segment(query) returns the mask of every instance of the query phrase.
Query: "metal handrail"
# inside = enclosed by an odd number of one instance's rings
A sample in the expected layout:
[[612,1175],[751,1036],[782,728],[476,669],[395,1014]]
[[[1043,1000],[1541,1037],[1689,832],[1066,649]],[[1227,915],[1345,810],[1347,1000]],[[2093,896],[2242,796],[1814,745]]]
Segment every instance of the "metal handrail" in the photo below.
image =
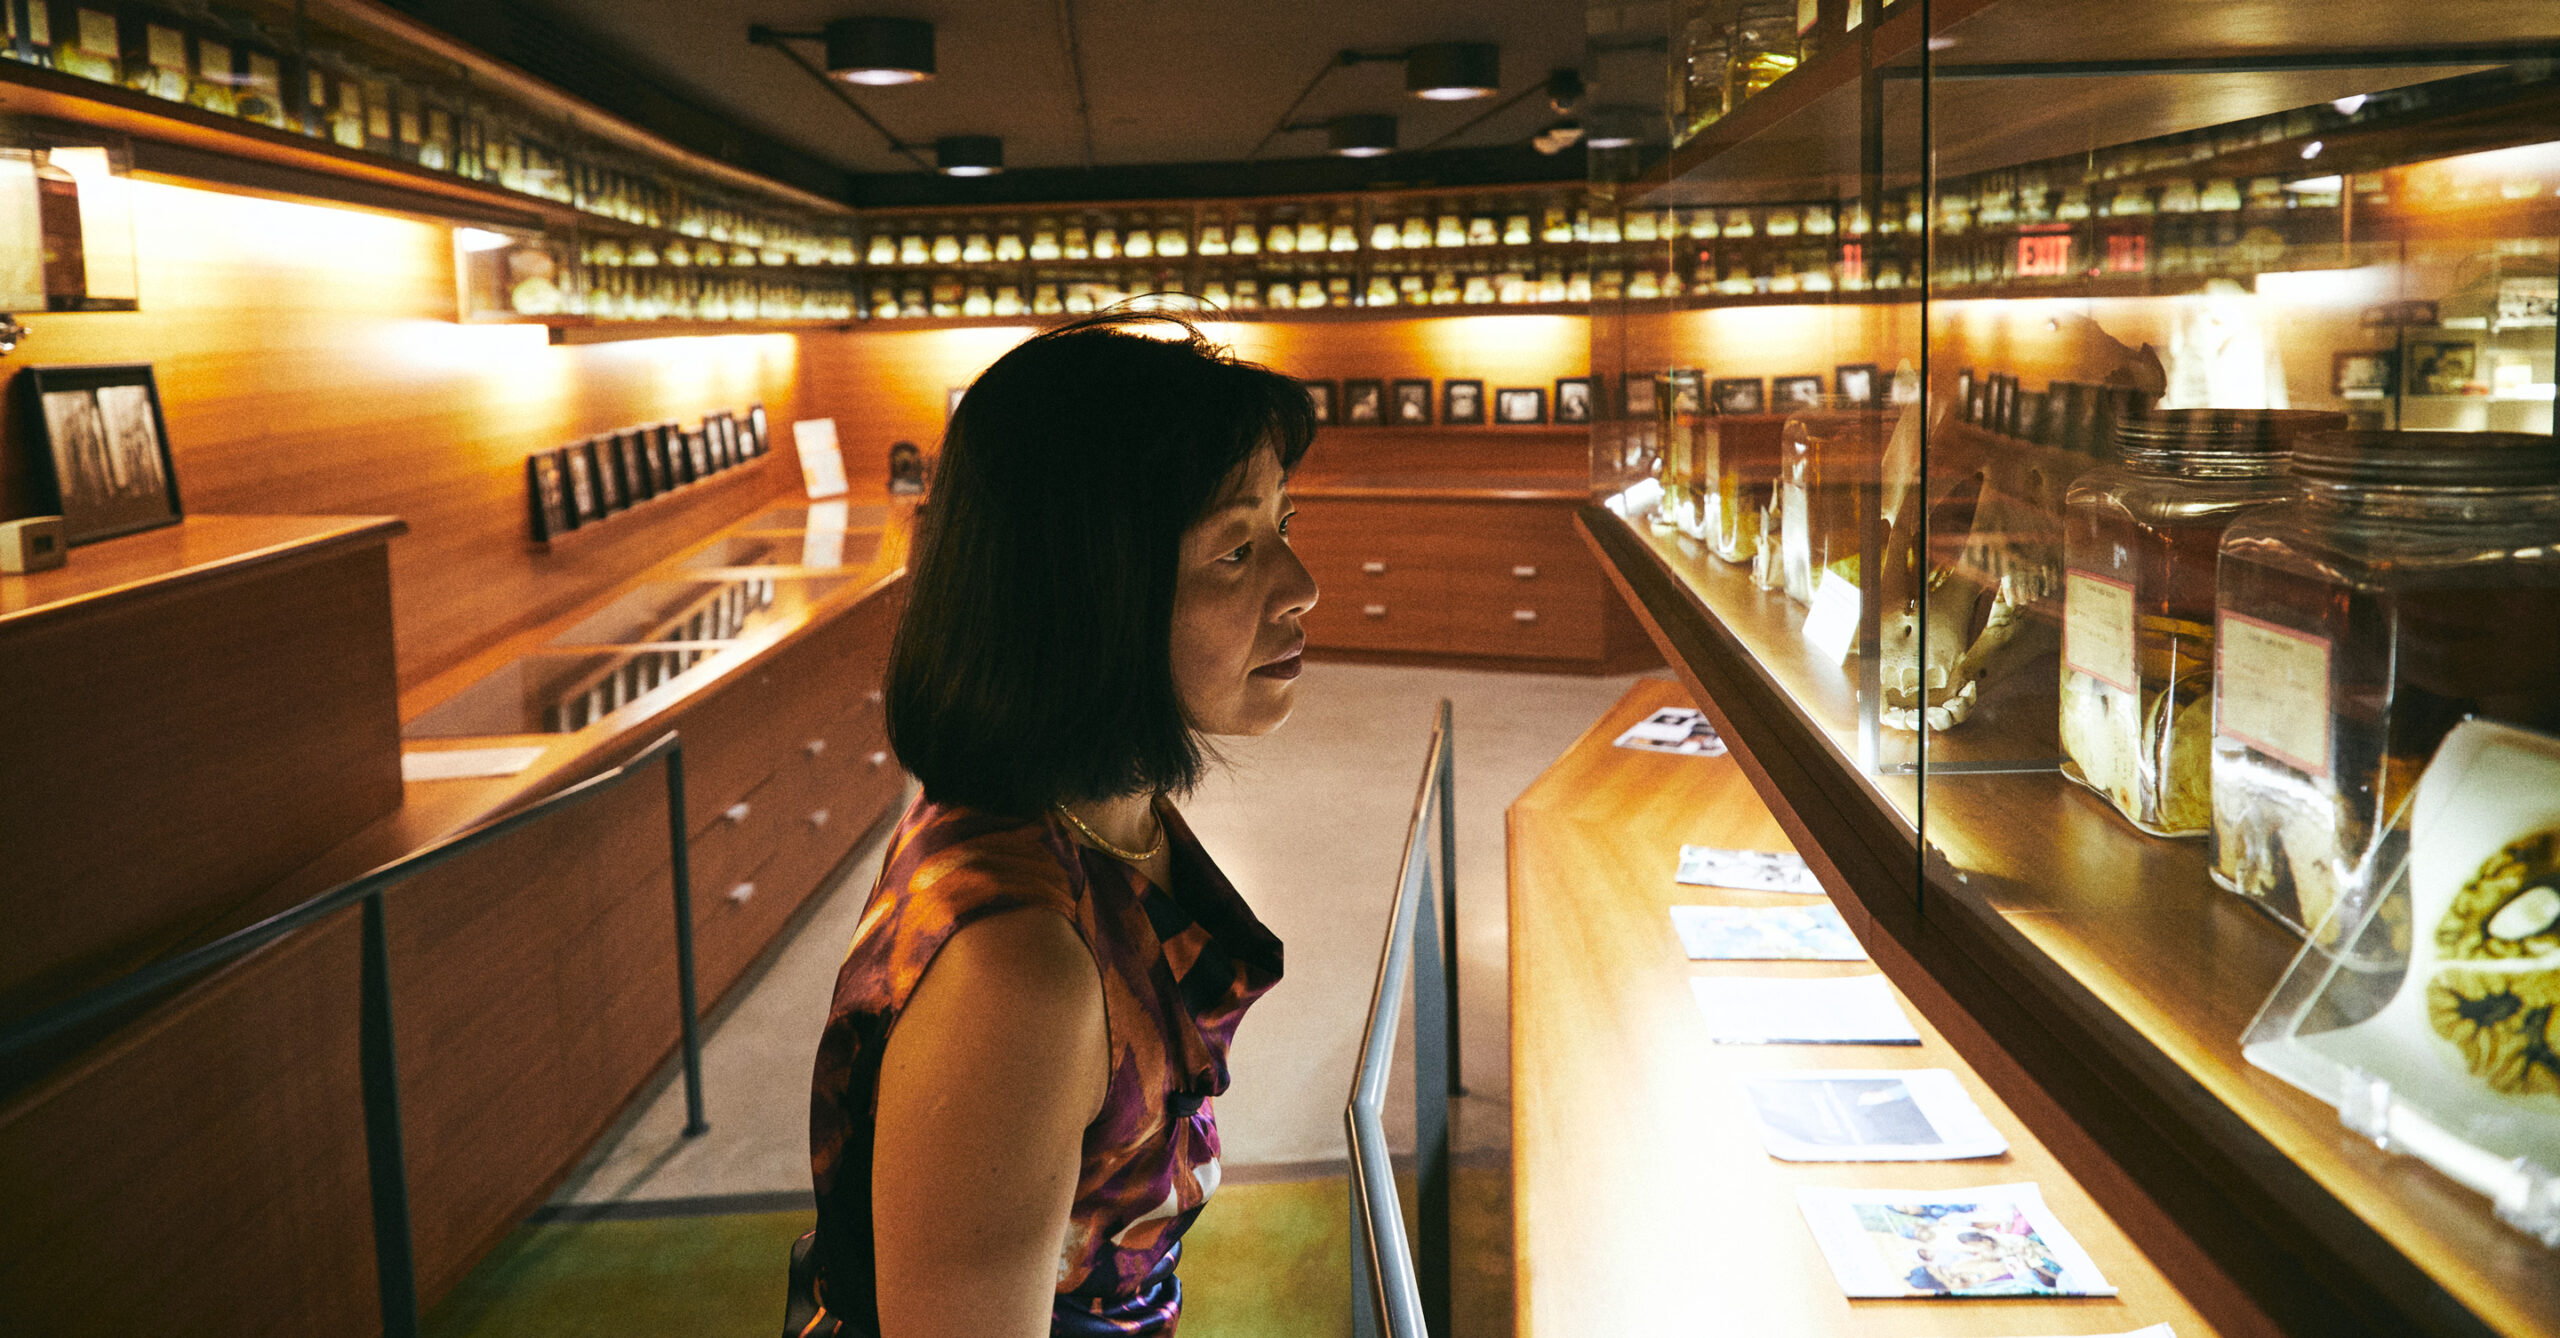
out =
[[[1454,776],[1451,703],[1440,701],[1400,860],[1396,891],[1345,1119],[1349,1144],[1354,1332],[1361,1338],[1448,1338],[1450,1331],[1450,1097],[1463,1094],[1457,1061]],[[1410,1251],[1381,1119],[1407,975],[1415,977],[1415,1060],[1419,1265]],[[1436,825],[1438,876],[1425,850]],[[1440,916],[1423,914],[1424,904],[1441,898]]]
[[380,1306],[385,1338],[415,1338],[420,1328],[382,898],[390,888],[540,820],[613,790],[663,758],[666,780],[688,1137],[705,1132],[690,901],[689,845],[680,736],[671,730],[623,763],[519,810],[459,832],[219,939],[145,967],[0,1029],[0,1061],[134,1006],[359,902],[362,906],[359,1048]]

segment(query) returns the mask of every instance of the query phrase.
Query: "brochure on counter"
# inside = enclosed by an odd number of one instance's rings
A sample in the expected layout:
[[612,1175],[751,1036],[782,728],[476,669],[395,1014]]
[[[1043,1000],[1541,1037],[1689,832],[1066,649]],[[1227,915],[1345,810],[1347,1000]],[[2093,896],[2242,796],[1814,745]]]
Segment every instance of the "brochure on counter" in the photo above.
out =
[[1948,1069],[1906,1070],[1802,1070],[1745,1075],[1741,1081],[1766,1151],[1775,1158],[1792,1161],[1911,1161],[1956,1160],[1995,1156],[2006,1152],[2008,1146]]
[[2025,1183],[1951,1191],[1913,1191],[1799,1188],[1799,1205],[1844,1293],[1852,1299],[1967,1297],[2111,1296],[2116,1294],[2084,1250],[2043,1203],[2036,1185]]
[[1866,955],[1838,911],[1829,904],[1806,906],[1752,907],[1682,905],[1670,907],[1670,914],[1687,956],[1693,960],[1808,960],[1863,961]]
[[1825,895],[1802,857],[1793,853],[1727,849],[1682,845],[1674,880],[1682,884],[1819,896]]
[[1781,979],[1754,977],[1693,977],[1691,984],[1714,1041],[1720,1044],[1847,1044],[1918,1045],[1922,1042],[1882,975],[1872,974],[1837,978]]
[[1729,749],[1702,712],[1694,708],[1664,708],[1653,713],[1628,729],[1615,740],[1615,747],[1706,757],[1723,756]]

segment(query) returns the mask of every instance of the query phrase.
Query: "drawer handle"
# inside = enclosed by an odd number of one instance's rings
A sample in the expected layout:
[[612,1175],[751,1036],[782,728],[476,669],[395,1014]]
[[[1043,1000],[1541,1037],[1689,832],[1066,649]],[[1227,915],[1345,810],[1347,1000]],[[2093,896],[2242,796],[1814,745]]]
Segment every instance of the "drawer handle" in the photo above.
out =
[[1361,570],[1366,574],[1375,575],[1385,574],[1388,570],[1386,562],[1381,561],[1364,561]]
[[1537,622],[1538,614],[1534,609],[1514,609],[1513,616],[1516,622],[1525,624]]
[[829,820],[831,815],[830,810],[823,808],[811,812],[807,820],[812,829],[823,829]]
[[1370,604],[1364,606],[1362,611],[1365,617],[1374,619],[1383,618],[1388,614],[1387,606],[1380,604]]
[[813,738],[803,746],[807,756],[814,759],[822,755],[828,745],[824,738]]
[[724,811],[723,818],[731,824],[741,824],[751,812],[749,802],[741,801],[732,805]]
[[876,769],[884,767],[889,759],[889,753],[885,751],[876,751],[869,756],[870,765]]
[[885,699],[883,690],[875,688],[866,692],[865,697],[868,703],[876,705],[884,703]]
[[1538,574],[1538,568],[1533,565],[1518,565],[1513,567],[1512,574],[1518,579],[1534,579]]
[[756,890],[755,884],[750,881],[742,881],[731,888],[725,895],[733,904],[744,905],[752,898]]

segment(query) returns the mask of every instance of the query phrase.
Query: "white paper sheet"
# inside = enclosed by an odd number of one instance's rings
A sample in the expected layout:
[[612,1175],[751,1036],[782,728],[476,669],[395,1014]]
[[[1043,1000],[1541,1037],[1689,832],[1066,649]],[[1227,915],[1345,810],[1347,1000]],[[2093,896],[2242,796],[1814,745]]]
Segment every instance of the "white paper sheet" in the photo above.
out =
[[1860,961],[1868,959],[1837,909],[1827,904],[1769,907],[1701,906],[1672,906],[1669,913],[1688,957],[1693,960],[1811,960]]
[[1795,853],[1727,849],[1682,845],[1675,880],[1684,884],[1820,896],[1824,893],[1803,858]]
[[1844,1293],[1851,1298],[2105,1296],[2116,1294],[2086,1253],[2043,1202],[2034,1183],[1936,1191],[1799,1188],[1799,1205]]
[[829,418],[796,421],[793,425],[794,442],[803,474],[806,495],[811,498],[837,497],[847,492],[848,484],[834,420]]
[[1706,757],[1723,756],[1728,750],[1727,746],[1701,711],[1694,708],[1663,708],[1627,729],[1614,741],[1616,747]]
[[1741,1080],[1744,1096],[1769,1154],[1782,1160],[1828,1162],[1957,1160],[2001,1155],[2008,1147],[1950,1070],[1941,1069],[1877,1070],[1814,1069],[1744,1075]]
[[1863,1044],[1918,1045],[1921,1040],[1881,974],[1835,978],[1781,979],[1754,977],[1700,977],[1690,982],[1714,1040],[1721,1044]]
[[404,782],[502,777],[519,774],[529,768],[545,750],[540,744],[497,748],[404,752],[402,756],[402,775]]

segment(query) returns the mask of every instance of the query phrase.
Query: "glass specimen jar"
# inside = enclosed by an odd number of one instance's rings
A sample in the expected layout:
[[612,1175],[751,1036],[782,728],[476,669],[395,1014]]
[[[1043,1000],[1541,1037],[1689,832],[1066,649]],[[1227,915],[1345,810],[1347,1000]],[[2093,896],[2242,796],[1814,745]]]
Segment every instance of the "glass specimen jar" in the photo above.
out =
[[1761,549],[1763,516],[1772,506],[1779,474],[1780,420],[1765,416],[1714,416],[1704,419],[1695,452],[1704,512],[1704,542],[1710,552],[1726,562],[1750,564]]
[[2151,412],[2117,425],[2119,464],[2092,471],[2070,487],[2065,512],[2064,641],[2060,674],[2059,735],[2066,776],[2100,793],[2134,826],[2158,836],[2198,836],[2208,832],[2216,561],[2223,533],[2240,516],[2293,498],[2287,463],[2298,434],[2345,427],[2343,414],[2300,411],[2183,409]]
[[[1790,409],[1780,431],[1777,500],[1779,573],[1783,590],[1796,602],[1811,605],[1823,571],[1844,560],[1854,565],[1858,552],[1857,484],[1876,478],[1882,447],[1882,416],[1864,403],[1833,395]],[[1855,571],[1843,570],[1842,574],[1855,581]]]
[[1793,0],[1750,0],[1742,6],[1734,27],[1730,45],[1727,108],[1731,110],[1796,67],[1799,53],[1796,5]]
[[2293,469],[2302,497],[2237,519],[2222,540],[2217,587],[2218,663],[2212,766],[2212,877],[2303,933],[2356,921],[2386,870],[2373,856],[2391,833],[2414,784],[2447,731],[2470,716],[2560,733],[2560,442],[2541,434],[2359,431],[2309,434],[2295,442]]

